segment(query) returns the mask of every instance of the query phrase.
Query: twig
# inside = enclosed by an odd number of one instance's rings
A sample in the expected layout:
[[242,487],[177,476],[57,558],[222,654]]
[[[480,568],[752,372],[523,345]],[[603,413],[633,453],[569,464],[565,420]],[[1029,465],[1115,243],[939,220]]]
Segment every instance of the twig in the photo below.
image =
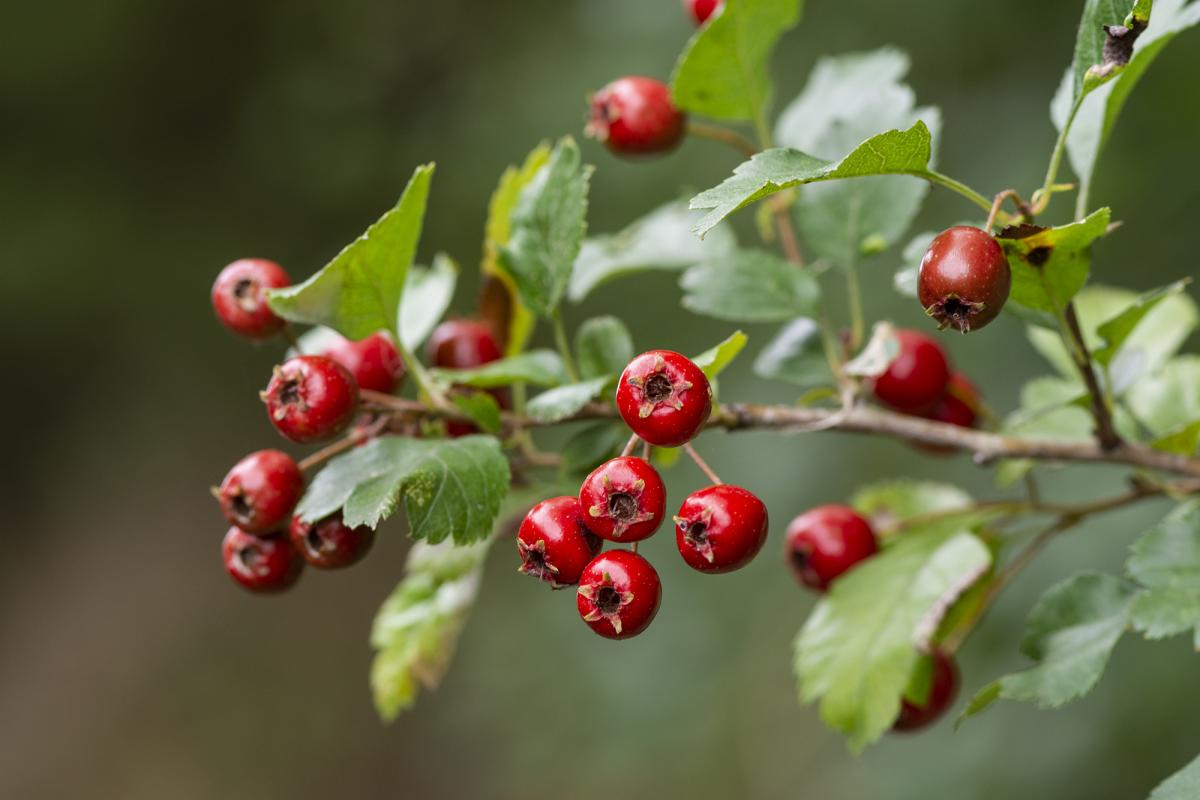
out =
[[684,450],[706,476],[715,486],[723,483],[717,475],[698,453],[690,442],[683,444]]
[[306,471],[348,450],[373,438],[387,428],[390,421],[386,415],[380,415],[367,426],[355,429],[351,433],[302,459],[298,464],[301,471]]
[[1063,315],[1073,346],[1069,347],[1072,352],[1072,357],[1086,384],[1090,396],[1093,414],[1096,424],[1096,435],[1102,447],[1108,451],[1121,445],[1121,438],[1115,428],[1109,407],[1096,376],[1091,357],[1083,335],[1073,303],[1068,303]]

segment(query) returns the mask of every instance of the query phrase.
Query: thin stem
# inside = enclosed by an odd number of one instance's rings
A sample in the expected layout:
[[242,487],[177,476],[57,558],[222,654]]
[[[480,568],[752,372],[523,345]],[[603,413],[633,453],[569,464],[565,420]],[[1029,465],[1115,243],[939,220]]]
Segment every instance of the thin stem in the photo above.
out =
[[781,248],[788,261],[802,268],[805,263],[795,230],[786,203],[775,202],[773,212]]
[[386,428],[390,420],[385,415],[381,415],[366,427],[353,430],[351,433],[302,459],[298,464],[301,471],[306,471],[346,451],[375,437]]
[[986,212],[990,212],[993,204],[985,196],[959,181],[933,170],[925,170],[909,173],[955,192],[974,203]]
[[445,395],[413,352],[406,346],[398,335],[393,333],[393,340],[407,370],[411,374],[421,393],[427,396],[435,409],[446,409],[451,406]]
[[1075,101],[1054,146],[1042,187],[1033,196],[1032,201],[1036,213],[1041,213],[1048,207],[1062,159],[1065,152],[1068,136],[1073,122],[1081,105],[1081,101]]
[[1068,303],[1062,316],[1066,329],[1065,333],[1075,363],[1088,389],[1091,401],[1093,414],[1096,424],[1096,435],[1102,447],[1106,449],[1113,449],[1121,443],[1121,438],[1115,428],[1106,394],[1099,384],[1073,303]]
[[690,442],[683,444],[683,449],[705,475],[715,486],[723,483],[717,475],[697,452]]
[[632,453],[638,442],[639,438],[637,434],[633,434],[626,444],[621,453],[621,457],[628,457]]
[[643,460],[649,462],[651,457],[651,446],[649,442],[643,441],[642,446],[642,452],[641,456]]
[[857,265],[857,258],[853,257],[846,265],[844,270],[846,279],[851,325],[850,351],[857,351],[862,344],[865,333],[864,313],[862,304],[861,289]]
[[746,157],[751,157],[758,152],[758,148],[747,138],[736,131],[720,126],[693,120],[689,120],[687,124],[687,134],[726,144],[736,149]]
[[569,379],[574,383],[579,382],[580,378],[574,362],[564,324],[561,308],[557,306],[552,315],[552,324],[556,346],[564,364]]

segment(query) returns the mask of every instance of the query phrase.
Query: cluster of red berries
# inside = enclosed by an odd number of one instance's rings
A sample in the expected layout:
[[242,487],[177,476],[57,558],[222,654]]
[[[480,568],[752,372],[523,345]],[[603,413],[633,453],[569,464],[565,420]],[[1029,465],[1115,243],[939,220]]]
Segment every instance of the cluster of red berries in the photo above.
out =
[[[661,601],[661,583],[656,569],[636,551],[637,543],[653,535],[660,526],[666,511],[666,490],[659,472],[645,459],[623,455],[603,463],[583,480],[578,496],[554,497],[533,507],[519,528],[517,543],[521,571],[558,588],[578,584],[576,598],[579,615],[600,636],[617,639],[633,637],[645,629],[655,617]],[[673,351],[655,350],[636,356],[621,374],[615,399],[619,412],[637,439],[656,446],[673,447],[687,444],[701,429],[711,413],[711,388],[706,376],[694,362]],[[723,573],[743,567],[759,552],[767,536],[768,516],[765,506],[751,491],[718,481],[687,496],[674,517],[677,549],[687,564],[700,572]],[[601,551],[603,541],[632,544],[632,549]]]

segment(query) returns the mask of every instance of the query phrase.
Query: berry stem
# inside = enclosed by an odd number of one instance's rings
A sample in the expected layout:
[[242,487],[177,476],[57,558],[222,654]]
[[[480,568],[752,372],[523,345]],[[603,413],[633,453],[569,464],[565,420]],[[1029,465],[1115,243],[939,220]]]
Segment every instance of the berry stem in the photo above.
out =
[[959,181],[933,170],[922,170],[908,173],[955,192],[974,203],[986,212],[990,212],[992,204],[988,199],[978,192]]
[[855,353],[862,345],[865,334],[865,326],[860,283],[857,264],[857,257],[853,256],[846,264],[844,270],[845,274],[851,323],[849,349]]
[[444,410],[452,408],[445,395],[429,373],[410,349],[403,342],[397,332],[393,332],[393,338],[405,366],[411,374],[421,393],[427,396],[434,409],[439,410]]
[[353,431],[346,436],[309,455],[297,464],[302,471],[307,471],[344,452],[375,437],[388,426],[390,419],[385,415],[380,415],[367,427]]
[[621,453],[621,457],[628,457],[633,451],[639,439],[638,434],[633,434],[626,444]]
[[574,362],[564,324],[561,307],[555,307],[551,318],[557,350],[562,358],[566,372],[571,382],[576,383],[581,379]]
[[714,485],[718,485],[723,484],[721,480],[711,468],[697,452],[690,442],[683,445],[685,451],[698,467]]
[[726,144],[736,149],[746,157],[751,157],[759,151],[752,142],[744,136],[736,131],[720,126],[693,120],[689,120],[686,128],[688,135],[694,136]]

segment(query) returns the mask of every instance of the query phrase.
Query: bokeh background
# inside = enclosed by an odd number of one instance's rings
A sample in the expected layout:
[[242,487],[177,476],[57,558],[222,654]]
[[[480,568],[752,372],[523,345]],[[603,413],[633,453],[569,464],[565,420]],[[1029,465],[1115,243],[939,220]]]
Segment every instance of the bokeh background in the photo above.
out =
[[[616,646],[580,626],[571,601],[517,577],[505,547],[493,554],[481,599],[444,685],[390,728],[376,721],[366,683],[370,618],[399,575],[406,546],[401,522],[389,523],[368,562],[347,573],[307,576],[292,594],[261,600],[237,590],[219,568],[218,544],[225,527],[206,490],[242,452],[277,443],[255,396],[280,350],[248,347],[216,326],[206,296],[217,269],[242,254],[275,257],[299,277],[316,269],[394,201],[415,163],[439,161],[421,256],[445,249],[465,265],[456,308],[470,310],[487,199],[501,170],[542,138],[581,132],[586,92],[625,72],[666,77],[691,28],[676,0],[385,1],[113,1],[8,4],[0,30],[0,357],[6,425],[0,603],[0,790],[2,798],[526,797],[857,798],[1138,798],[1197,753],[1200,662],[1185,640],[1122,642],[1099,688],[1066,711],[1051,713],[1006,703],[955,733],[949,723],[914,738],[889,737],[857,760],[795,700],[790,641],[812,603],[774,556],[785,521],[811,504],[843,499],[860,483],[899,474],[955,481],[988,494],[991,476],[962,458],[928,460],[897,443],[844,436],[707,435],[702,445],[719,471],[763,495],[776,522],[767,553],[744,571],[715,580],[687,571],[661,536],[647,548],[665,576],[665,607],[648,635]],[[1038,185],[1053,138],[1046,108],[1071,52],[1081,3],[812,0],[803,25],[784,40],[776,60],[780,102],[797,92],[818,55],[896,44],[911,53],[917,98],[944,109],[942,169],[986,191]],[[1125,227],[1096,248],[1095,279],[1146,288],[1196,271],[1193,216],[1200,202],[1199,32],[1169,46],[1133,96],[1104,158],[1093,200],[1112,204]],[[1164,509],[1147,506],[1097,521],[1061,540],[1019,580],[963,653],[966,694],[1023,661],[1017,649],[1024,614],[1041,591],[1071,568],[1118,569],[1127,544]],[[612,231],[678,191],[716,183],[737,160],[715,144],[695,141],[668,158],[629,164],[585,144],[594,164],[591,229]],[[673,277],[609,285],[569,317],[618,312],[643,344],[698,352],[732,328],[679,311]],[[997,409],[1011,409],[1022,381],[1044,369],[1011,318],[978,335],[944,340]],[[921,312],[889,288],[898,255],[887,252],[864,270],[869,313],[917,324]],[[746,356],[722,381],[724,396],[788,402],[795,393],[752,378]],[[1099,470],[1049,479],[1065,498],[1115,488],[1117,474]],[[940,227],[970,211],[958,197],[934,190],[916,228]],[[676,498],[698,479],[684,464],[669,479]],[[750,326],[753,351],[771,332]]]

